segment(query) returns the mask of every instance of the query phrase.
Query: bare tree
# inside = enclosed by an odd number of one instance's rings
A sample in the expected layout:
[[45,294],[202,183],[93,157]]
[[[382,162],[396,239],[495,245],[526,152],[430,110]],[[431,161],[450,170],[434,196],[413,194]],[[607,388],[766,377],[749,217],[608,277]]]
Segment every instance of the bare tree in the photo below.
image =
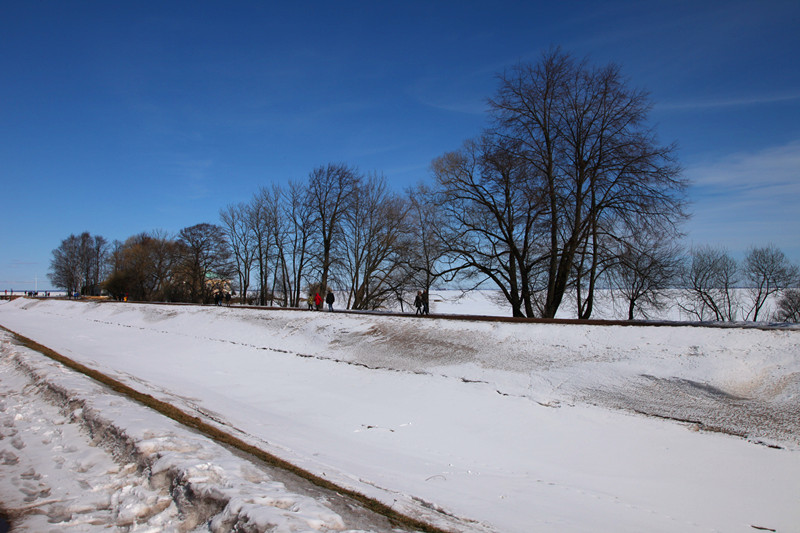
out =
[[108,272],[109,245],[105,238],[98,235],[90,236],[86,233],[82,235],[82,245],[85,265],[84,272],[84,293],[96,296],[101,295],[101,285]]
[[357,184],[342,220],[342,260],[339,264],[340,277],[349,286],[347,307],[354,309],[376,309],[382,306],[390,296],[396,293],[396,285],[404,280],[398,275],[402,269],[399,246],[406,231],[406,215],[407,207],[404,199],[388,191],[385,178],[373,175]]
[[747,292],[751,301],[751,308],[747,314],[753,321],[757,321],[760,312],[769,297],[798,282],[798,268],[791,264],[783,252],[773,245],[769,245],[761,248],[751,248],[745,258],[741,268],[744,279],[747,283]]
[[288,189],[284,190],[280,220],[284,227],[284,241],[281,254],[287,282],[287,291],[289,295],[288,306],[297,307],[301,306],[302,288],[310,258],[309,249],[312,227],[312,211],[306,187],[298,182],[290,182]]
[[262,187],[254,198],[252,222],[257,229],[259,254],[260,292],[262,305],[279,303],[286,305],[286,292],[284,260],[283,256],[284,236],[284,225],[282,219],[282,209],[283,195],[280,187],[274,184],[270,187]]
[[80,261],[80,238],[74,235],[71,235],[62,241],[58,248],[54,249],[48,276],[54,286],[60,288],[64,288],[70,296],[79,292],[82,276],[82,269]]
[[683,286],[689,291],[689,301],[680,304],[682,308],[700,320],[706,320],[709,314],[713,315],[713,319],[719,321],[732,321],[736,319],[738,307],[733,290],[737,280],[738,268],[736,262],[725,250],[708,246],[704,246],[691,249],[688,261],[684,266],[682,273]]
[[243,305],[246,301],[246,297],[250,284],[250,277],[256,258],[255,236],[250,222],[249,213],[250,208],[247,204],[241,203],[237,205],[230,205],[220,211],[220,217],[227,240],[231,247],[238,281],[240,299]]
[[206,223],[202,223],[193,226],[184,228],[179,232],[178,241],[184,248],[184,254],[181,264],[181,272],[186,282],[190,301],[195,302],[207,303],[211,298],[214,289],[211,281],[216,280],[225,280],[234,273],[230,260],[230,249],[223,229],[219,226]]
[[275,188],[261,187],[253,197],[250,203],[247,213],[247,224],[253,236],[255,260],[258,281],[259,305],[266,305],[274,300],[273,291],[277,272],[275,272],[277,252],[276,237],[280,197]]
[[778,309],[775,314],[775,320],[782,322],[791,322],[795,323],[800,322],[800,289],[794,288],[784,290],[778,301]]
[[360,176],[356,170],[344,164],[329,164],[315,169],[309,174],[308,195],[313,214],[312,225],[315,243],[318,247],[317,254],[315,261],[318,265],[320,283],[322,287],[327,287],[329,283],[329,275],[335,259],[333,251],[341,234],[342,219],[348,207],[354,192],[360,180]]
[[53,250],[53,257],[48,275],[54,286],[66,289],[69,294],[79,292],[84,295],[99,295],[101,283],[106,275],[109,245],[103,236],[93,236],[87,231],[78,236],[71,235],[61,243],[59,247]]
[[582,250],[588,260],[587,267],[579,272],[588,276],[588,293],[584,316],[590,316],[597,270],[602,261],[598,239],[602,230],[622,237],[635,219],[646,217],[650,224],[672,229],[681,218],[686,183],[679,178],[680,169],[674,164],[674,146],[660,146],[646,123],[651,105],[647,93],[629,88],[617,65],[594,68],[557,49],[546,53],[537,64],[521,64],[502,75],[498,92],[490,102],[494,124],[493,135],[506,139],[506,145],[517,150],[516,157],[526,163],[529,188],[538,199],[547,239],[546,251],[542,258],[546,294],[542,310],[545,317],[554,317],[575,270],[576,255]]
[[432,167],[437,183],[436,207],[444,214],[443,239],[447,244],[451,263],[463,272],[479,274],[484,279],[489,279],[501,290],[511,306],[513,316],[534,316],[530,274],[538,258],[536,251],[536,229],[543,211],[539,196],[529,189],[528,167],[505,146],[493,145],[491,139],[485,137],[478,141],[467,141],[461,151],[446,154],[433,162]]
[[623,296],[628,305],[628,319],[633,321],[637,312],[646,318],[648,309],[660,310],[666,305],[665,294],[667,290],[674,286],[680,268],[679,249],[672,242],[663,240],[658,236],[643,234],[637,234],[621,244],[621,249],[617,256],[617,262],[610,272],[610,279],[616,291]]
[[[405,236],[405,242],[401,244],[404,268],[408,273],[407,277],[409,282],[414,284],[415,288],[429,293],[434,283],[440,280],[447,282],[452,281],[459,270],[448,261],[450,249],[442,231],[445,227],[445,211],[436,205],[435,192],[425,184],[419,184],[407,192],[409,206],[408,213],[408,230]],[[396,294],[402,305],[405,287],[399,286]]]

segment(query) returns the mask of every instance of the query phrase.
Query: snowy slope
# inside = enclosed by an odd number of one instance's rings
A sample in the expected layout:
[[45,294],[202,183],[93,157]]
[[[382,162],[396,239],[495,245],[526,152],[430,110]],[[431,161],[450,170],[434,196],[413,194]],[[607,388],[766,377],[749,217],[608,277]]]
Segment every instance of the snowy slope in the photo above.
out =
[[[546,531],[749,531],[753,525],[791,532],[800,522],[800,425],[800,331],[679,327],[614,327],[436,321],[416,318],[222,308],[18,300],[0,305],[0,324],[155,396],[234,428],[256,444],[310,471],[411,513],[434,508],[465,519],[457,527],[513,532]],[[661,418],[633,415],[632,410],[649,413]]]

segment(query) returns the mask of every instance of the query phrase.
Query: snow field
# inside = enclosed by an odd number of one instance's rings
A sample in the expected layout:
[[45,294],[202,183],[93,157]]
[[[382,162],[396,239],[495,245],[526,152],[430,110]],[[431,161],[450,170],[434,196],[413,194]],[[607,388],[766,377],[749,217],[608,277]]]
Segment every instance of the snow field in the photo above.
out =
[[[79,374],[61,369],[57,364],[25,348],[13,345],[7,333],[2,335],[2,421],[0,495],[4,507],[11,509],[16,531],[106,531],[112,526],[120,530],[161,532],[228,531],[235,526],[238,531],[357,531],[347,528],[342,517],[327,506],[324,496],[317,499],[291,491],[256,464],[238,457],[213,442],[133,402],[113,394]],[[43,400],[69,406],[67,416],[62,415],[63,409]]]
[[798,330],[761,331],[736,329],[568,326],[476,323],[329,313],[271,312],[223,308],[19,301],[0,305],[0,324],[159,398],[224,422],[290,462],[409,512],[430,507],[462,518],[463,530],[528,531],[748,531],[754,526],[790,531],[800,522],[800,459],[795,425],[770,440],[784,449],[773,449],[725,434],[693,431],[697,426],[644,417],[602,407],[604,393],[640,391],[642,382],[687,383],[757,399],[773,407],[798,406]]

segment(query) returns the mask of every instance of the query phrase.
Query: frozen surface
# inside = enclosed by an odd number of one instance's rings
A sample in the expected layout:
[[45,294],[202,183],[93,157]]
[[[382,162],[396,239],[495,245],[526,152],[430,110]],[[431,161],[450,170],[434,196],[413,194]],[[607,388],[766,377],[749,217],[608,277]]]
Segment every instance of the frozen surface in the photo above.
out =
[[[0,305],[0,324],[80,362],[226,428],[305,469],[450,529],[465,531],[754,531],[754,527],[796,532],[800,514],[800,331],[790,328],[767,330],[730,328],[589,326],[438,321],[416,318],[226,308],[17,300]],[[111,501],[127,486],[137,487],[135,528],[186,530],[186,515],[172,489],[160,487],[150,471],[130,467],[167,456],[168,479],[197,479],[193,492],[225,493],[213,508],[196,514],[192,526],[204,531],[225,520],[253,520],[284,492],[294,503],[281,531],[381,529],[379,521],[352,525],[352,517],[328,505],[327,498],[296,492],[262,473],[250,480],[254,465],[205,448],[204,439],[172,433],[183,430],[142,409],[134,416],[111,408],[120,402],[95,389],[79,393],[101,403],[97,411],[139,443],[148,442],[156,455],[147,460],[117,452],[110,458],[89,446],[88,474],[82,477],[70,469],[66,478],[109,487],[100,492]],[[70,407],[49,415],[24,414],[27,403],[4,393],[1,453],[29,466],[21,469],[0,468],[4,487],[39,487],[24,472],[48,478],[45,464],[55,455],[50,447],[14,447],[13,438],[34,425],[54,431],[68,426]],[[36,355],[4,341],[2,386],[31,398],[34,386],[21,384]],[[65,496],[63,516],[81,516]],[[76,433],[63,446],[86,449]],[[198,461],[215,476],[192,473]],[[111,523],[113,504],[97,521]],[[52,368],[44,379],[51,381],[64,374]],[[26,504],[0,494],[6,506]],[[102,480],[101,471],[113,471],[112,482]],[[65,387],[73,397],[86,386]]]

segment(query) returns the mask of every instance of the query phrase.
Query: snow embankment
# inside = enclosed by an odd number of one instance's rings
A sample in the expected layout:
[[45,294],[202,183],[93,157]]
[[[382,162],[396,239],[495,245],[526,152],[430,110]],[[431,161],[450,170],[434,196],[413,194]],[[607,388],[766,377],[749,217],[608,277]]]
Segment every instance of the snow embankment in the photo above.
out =
[[[590,326],[430,320],[421,318],[204,307],[19,301],[0,305],[1,324],[149,394],[225,426],[300,467],[398,507],[422,506],[464,519],[472,528],[510,533],[599,531],[744,531],[756,527],[790,531],[800,520],[797,488],[800,466],[798,407],[800,403],[800,331],[790,328],[767,330],[731,328]],[[645,418],[630,411],[654,414]]]
[[110,526],[123,531],[155,532],[222,531],[260,532],[345,531],[393,531],[386,520],[349,503],[338,512],[331,507],[336,497],[289,475],[289,483],[310,491],[316,498],[290,489],[264,467],[237,456],[208,439],[117,394],[27,348],[15,344],[6,332],[0,332],[0,500],[10,516],[15,531],[107,531]]

